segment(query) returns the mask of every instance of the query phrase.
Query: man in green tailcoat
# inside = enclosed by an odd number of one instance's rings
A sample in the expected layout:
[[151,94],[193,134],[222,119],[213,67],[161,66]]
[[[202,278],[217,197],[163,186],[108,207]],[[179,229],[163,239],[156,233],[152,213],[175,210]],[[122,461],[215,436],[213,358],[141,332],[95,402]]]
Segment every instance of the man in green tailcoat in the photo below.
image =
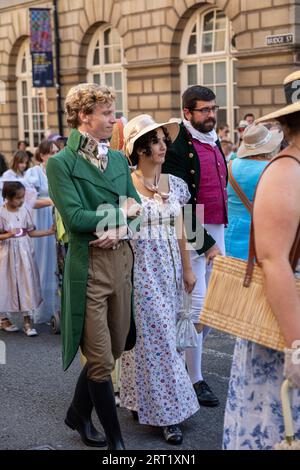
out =
[[[116,359],[120,357],[125,348],[129,349],[134,346],[135,332],[131,309],[133,255],[128,242],[129,224],[136,221],[140,211],[140,200],[133,186],[127,162],[120,152],[110,150],[106,143],[111,134],[115,118],[115,96],[110,89],[93,84],[80,84],[69,91],[66,101],[67,122],[72,128],[66,147],[48,162],[47,171],[50,195],[62,218],[69,235],[69,243],[64,272],[61,315],[64,370],[69,367],[80,345],[87,361],[78,379],[73,400],[66,416],[65,423],[79,432],[83,441],[88,445],[98,447],[105,446],[107,441],[109,449],[125,449],[117,415],[111,377]],[[91,423],[91,413],[94,405],[106,435],[106,442]]]

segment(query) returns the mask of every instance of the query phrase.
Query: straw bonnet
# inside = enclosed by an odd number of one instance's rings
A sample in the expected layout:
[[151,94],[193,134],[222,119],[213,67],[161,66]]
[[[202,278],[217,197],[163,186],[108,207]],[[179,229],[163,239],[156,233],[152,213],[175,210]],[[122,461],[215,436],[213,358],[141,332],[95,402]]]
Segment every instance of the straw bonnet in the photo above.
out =
[[142,114],[137,116],[129,121],[124,127],[124,148],[126,156],[128,157],[132,154],[135,142],[142,136],[151,131],[162,127],[166,128],[172,142],[175,140],[179,132],[179,124],[175,122],[156,123],[151,116],[146,114]]
[[280,144],[283,139],[283,133],[280,129],[268,130],[263,124],[252,124],[246,128],[243,137],[243,141],[237,152],[237,158],[243,158],[263,154],[267,154],[273,152]]
[[300,111],[300,69],[287,76],[284,80],[283,84],[284,86],[284,90],[287,106],[284,107],[276,111],[266,115],[256,120],[256,122],[261,122],[265,121],[274,120],[279,117],[299,111]]

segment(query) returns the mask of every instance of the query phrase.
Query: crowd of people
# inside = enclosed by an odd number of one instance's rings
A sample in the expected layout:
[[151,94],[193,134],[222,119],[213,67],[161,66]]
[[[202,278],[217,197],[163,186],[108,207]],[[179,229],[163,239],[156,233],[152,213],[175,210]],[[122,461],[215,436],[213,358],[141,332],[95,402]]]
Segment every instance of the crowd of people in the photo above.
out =
[[[182,95],[182,120],[174,119],[158,124],[151,115],[141,114],[127,122],[115,120],[115,94],[110,88],[93,84],[80,84],[69,91],[66,100],[66,113],[71,132],[67,142],[59,135],[50,136],[40,144],[34,156],[26,150],[26,142],[20,142],[8,170],[2,157],[0,183],[3,200],[0,207],[0,271],[7,287],[0,303],[0,328],[10,334],[18,330],[10,316],[12,312],[22,312],[26,336],[37,335],[33,323],[47,322],[58,307],[57,291],[55,229],[53,222],[53,208],[59,213],[68,237],[68,248],[64,269],[61,321],[64,369],[69,368],[80,346],[86,361],[76,384],[74,396],[66,415],[65,424],[77,431],[85,445],[120,450],[125,448],[118,416],[112,379],[117,361],[120,365],[120,406],[127,408],[139,423],[159,427],[166,442],[176,445],[183,443],[182,422],[197,412],[201,406],[219,406],[219,399],[202,375],[202,349],[210,328],[201,326],[201,314],[215,256],[226,255],[247,260],[251,219],[253,213],[257,257],[265,276],[266,294],[284,336],[286,348],[283,353],[237,338],[233,359],[225,416],[223,449],[270,449],[283,438],[284,430],[280,399],[280,386],[285,375],[295,389],[294,412],[296,436],[300,437],[299,401],[300,397],[300,367],[292,362],[293,342],[300,339],[300,301],[295,285],[295,275],[289,262],[289,255],[300,223],[300,101],[292,102],[287,91],[287,107],[256,120],[252,113],[247,113],[238,125],[236,143],[227,124],[222,124],[216,129],[218,106],[216,96],[211,89],[199,85],[189,87]],[[196,343],[182,351],[177,346],[177,323],[184,313],[185,298],[190,298],[191,308],[188,320],[196,332]],[[300,73],[296,72],[285,78],[285,90],[291,90],[291,83],[300,83]],[[90,418],[94,407],[104,431],[105,437],[95,427]],[[118,151],[109,139],[118,129]]]

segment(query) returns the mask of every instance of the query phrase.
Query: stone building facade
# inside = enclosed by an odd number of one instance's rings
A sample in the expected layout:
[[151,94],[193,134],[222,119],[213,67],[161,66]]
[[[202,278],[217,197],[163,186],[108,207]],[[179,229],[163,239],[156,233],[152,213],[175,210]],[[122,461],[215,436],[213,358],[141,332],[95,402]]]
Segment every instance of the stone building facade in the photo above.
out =
[[[233,128],[246,112],[252,112],[258,116],[282,105],[284,101],[282,82],[285,75],[300,67],[300,0],[209,0],[205,1],[185,0],[58,0],[59,31],[61,43],[61,67],[62,101],[71,85],[90,80],[100,82],[107,81],[118,90],[118,112],[130,118],[141,112],[152,114],[159,122],[180,116],[180,96],[185,87],[196,82],[211,85],[217,92],[217,97],[221,104],[221,117]],[[33,89],[30,81],[29,26],[29,8],[53,8],[53,2],[40,0],[0,0],[0,152],[9,157],[20,138],[29,140],[30,147],[34,147],[45,130],[58,131],[56,88]],[[291,42],[267,45],[266,36],[290,34]],[[64,119],[64,134],[68,134]]]

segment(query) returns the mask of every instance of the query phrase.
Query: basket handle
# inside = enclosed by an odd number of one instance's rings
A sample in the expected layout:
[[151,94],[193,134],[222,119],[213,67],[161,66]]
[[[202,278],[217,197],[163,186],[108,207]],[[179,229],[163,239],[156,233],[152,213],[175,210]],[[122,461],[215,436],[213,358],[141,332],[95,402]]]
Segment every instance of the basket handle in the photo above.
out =
[[[255,192],[253,200],[251,218],[251,226],[250,231],[249,246],[248,259],[246,271],[243,284],[244,287],[249,287],[252,279],[254,264],[256,258],[255,239],[254,233],[253,212],[253,208],[256,194],[259,183],[264,173],[274,161],[284,158],[291,158],[295,160],[300,164],[300,160],[295,157],[290,155],[283,155],[275,157],[271,160],[269,164],[265,167],[259,179]],[[300,254],[300,222],[299,224],[295,239],[290,252],[290,263],[293,271],[295,271]]]
[[289,382],[286,378],[282,384],[280,393],[282,405],[282,409],[284,421],[285,433],[285,437],[286,439],[289,443],[294,440],[294,429],[292,415],[290,399],[290,394],[289,394],[291,387]]

